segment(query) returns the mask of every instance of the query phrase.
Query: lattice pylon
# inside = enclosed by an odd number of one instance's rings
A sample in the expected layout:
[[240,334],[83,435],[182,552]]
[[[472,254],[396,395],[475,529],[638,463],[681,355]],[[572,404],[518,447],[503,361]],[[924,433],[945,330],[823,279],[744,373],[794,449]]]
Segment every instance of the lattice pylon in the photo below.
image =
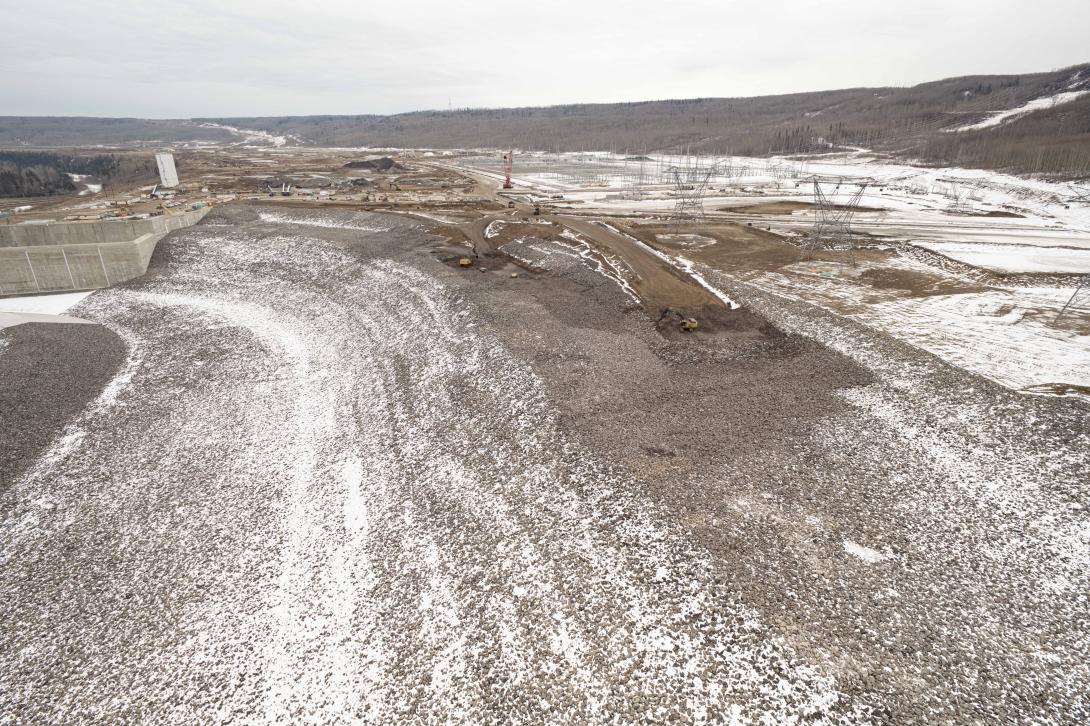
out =
[[1086,274],[1080,279],[1079,283],[1071,297],[1055,317],[1057,321],[1066,313],[1072,310],[1090,310],[1090,274]]
[[809,260],[816,251],[823,249],[836,250],[846,250],[850,263],[854,266],[856,262],[851,222],[867,186],[866,182],[858,183],[858,189],[845,204],[838,206],[835,202],[835,197],[844,180],[837,181],[831,195],[825,195],[821,182],[816,176],[813,180],[816,209],[816,217],[814,226],[803,240],[804,257]]
[[642,200],[645,195],[645,188],[647,184],[647,177],[644,166],[644,161],[641,159],[637,168],[631,175],[627,175],[626,182],[626,187],[623,196],[628,199],[635,200]]
[[670,175],[674,185],[675,201],[675,207],[670,221],[676,233],[683,224],[696,224],[705,222],[706,218],[703,205],[703,200],[710,180],[716,171],[715,165],[705,168],[692,167],[684,169],[674,167],[670,169]]

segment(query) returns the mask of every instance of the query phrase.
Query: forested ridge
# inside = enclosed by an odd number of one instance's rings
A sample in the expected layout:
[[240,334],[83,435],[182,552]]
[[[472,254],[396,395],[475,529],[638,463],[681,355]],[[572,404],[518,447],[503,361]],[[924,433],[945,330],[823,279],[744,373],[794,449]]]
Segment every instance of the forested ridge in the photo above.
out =
[[130,153],[118,154],[77,154],[46,151],[0,151],[0,197],[28,197],[70,193],[78,188],[69,175],[74,174],[91,176],[104,184],[132,182],[156,177],[157,171],[154,159],[151,155]]
[[711,98],[519,108],[422,111],[392,115],[334,115],[165,120],[0,117],[0,145],[52,146],[118,142],[133,146],[161,146],[173,139],[240,141],[225,130],[202,125],[205,121],[300,138],[308,145],[328,146],[426,148],[518,148],[534,150],[611,150],[627,153],[659,152],[730,153],[743,155],[806,154],[857,146],[923,164],[966,166],[1064,178],[1090,177],[1090,92],[1068,103],[1042,107],[988,128],[958,131],[995,113],[1070,91],[1090,91],[1090,63],[1044,73],[959,77],[909,87],[863,88],[745,98]]

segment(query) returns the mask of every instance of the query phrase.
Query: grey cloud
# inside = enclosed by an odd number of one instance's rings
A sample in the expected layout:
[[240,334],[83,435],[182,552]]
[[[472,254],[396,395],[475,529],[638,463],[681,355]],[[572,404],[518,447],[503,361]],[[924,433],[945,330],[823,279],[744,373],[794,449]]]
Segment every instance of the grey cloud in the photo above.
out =
[[1090,26],[1090,4],[1082,0],[963,0],[957,4],[932,0],[769,0],[765,2],[556,0],[549,3],[448,2],[437,0],[404,0],[395,3],[204,0],[171,3],[130,0],[55,2],[0,0],[9,24],[0,70],[7,80],[0,115],[198,116],[393,112],[447,106],[493,106],[652,99],[672,97],[757,95],[867,85],[902,85],[962,74],[1046,70],[1089,60],[1084,29]]

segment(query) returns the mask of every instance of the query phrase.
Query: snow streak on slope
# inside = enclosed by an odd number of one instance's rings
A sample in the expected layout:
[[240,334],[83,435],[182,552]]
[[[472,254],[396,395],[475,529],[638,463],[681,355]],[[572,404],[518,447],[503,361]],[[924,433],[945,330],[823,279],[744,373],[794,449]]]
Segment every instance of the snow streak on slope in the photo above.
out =
[[258,216],[261,221],[282,224],[293,224],[307,226],[330,228],[351,229],[374,232],[386,231],[386,227],[378,226],[373,223],[362,222],[353,214],[323,213],[307,213],[287,211],[278,211],[276,212],[260,212]]
[[222,129],[242,138],[236,145],[251,146],[256,142],[277,147],[284,147],[291,141],[297,144],[305,143],[305,139],[292,134],[276,135],[263,130],[243,129],[227,125],[209,122],[201,122],[202,127]]
[[983,121],[945,130],[949,132],[958,132],[983,129],[995,127],[1034,112],[1069,103],[1090,93],[1090,90],[1078,90],[1074,91],[1067,91],[1031,100],[1018,107],[995,112]]
[[0,713],[39,722],[95,718],[186,723],[218,721],[300,723],[584,723],[690,719],[693,723],[853,723],[867,720],[867,710],[849,703],[829,679],[794,659],[789,649],[715,581],[709,560],[662,525],[613,470],[564,436],[533,372],[478,326],[476,312],[435,278],[411,266],[291,234],[258,239],[221,228],[192,230],[175,240],[170,275],[140,287],[100,291],[78,311],[124,333],[142,354],[113,405],[83,419],[78,446],[54,446],[50,474],[20,481],[0,499],[0,545],[8,558],[0,568],[0,617],[22,627],[0,631]]

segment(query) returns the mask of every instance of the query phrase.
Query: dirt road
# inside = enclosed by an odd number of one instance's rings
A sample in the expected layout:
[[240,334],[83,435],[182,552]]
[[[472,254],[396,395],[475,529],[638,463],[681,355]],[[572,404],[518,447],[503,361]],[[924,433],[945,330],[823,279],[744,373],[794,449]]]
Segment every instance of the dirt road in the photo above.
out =
[[723,307],[723,302],[655,255],[652,251],[607,224],[565,216],[551,216],[547,218],[584,236],[620,256],[637,277],[633,282],[642,299],[649,302],[651,307],[671,307],[682,310],[697,310],[707,307]]

